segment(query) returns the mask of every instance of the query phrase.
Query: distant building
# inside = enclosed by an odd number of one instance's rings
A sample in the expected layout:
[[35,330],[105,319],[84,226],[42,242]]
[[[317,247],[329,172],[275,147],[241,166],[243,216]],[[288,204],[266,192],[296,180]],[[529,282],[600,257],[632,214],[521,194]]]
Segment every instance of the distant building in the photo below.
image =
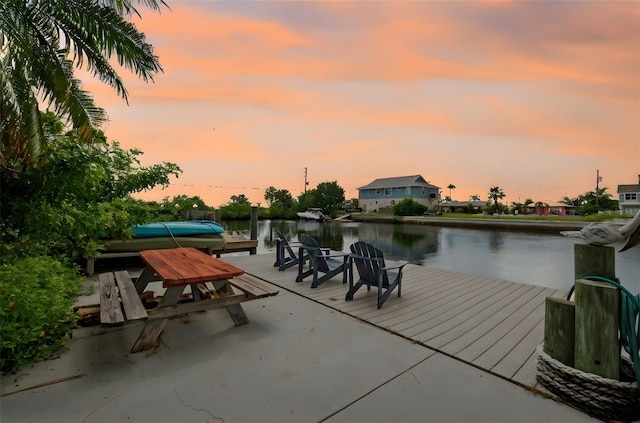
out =
[[619,196],[619,210],[620,214],[625,215],[635,215],[640,209],[640,175],[638,175],[638,184],[626,185],[618,185],[617,192]]
[[438,205],[439,210],[443,213],[450,213],[457,212],[472,213],[479,214],[484,213],[485,209],[491,202],[485,201],[470,201],[463,202],[465,201],[444,201]]
[[358,205],[366,212],[375,212],[392,209],[395,204],[406,198],[411,198],[417,202],[423,204],[430,210],[435,210],[439,202],[439,196],[440,188],[429,183],[420,175],[384,178],[377,179],[367,185],[358,188]]
[[576,207],[572,205],[563,204],[559,204],[549,205],[545,204],[543,205],[529,205],[527,208],[527,214],[531,214],[549,216],[549,215],[566,216],[572,216],[576,215]]

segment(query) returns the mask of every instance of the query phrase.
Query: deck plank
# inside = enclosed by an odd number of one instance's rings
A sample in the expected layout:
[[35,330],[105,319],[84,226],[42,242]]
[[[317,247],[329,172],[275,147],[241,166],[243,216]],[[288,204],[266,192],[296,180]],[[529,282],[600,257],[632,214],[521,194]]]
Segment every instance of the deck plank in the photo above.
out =
[[544,306],[546,296],[563,296],[565,291],[410,264],[405,267],[402,285],[402,296],[398,298],[395,290],[379,311],[376,306],[376,290],[367,291],[363,286],[351,301],[344,301],[348,286],[342,283],[342,275],[336,276],[316,289],[311,289],[309,279],[296,284],[297,268],[280,271],[273,266],[275,253],[249,256],[224,257],[224,260],[241,268],[247,273],[272,283],[284,289],[409,339],[529,388],[537,389],[535,366],[535,349],[544,339]]
[[529,289],[522,297],[515,301],[502,312],[486,322],[486,327],[493,325],[489,330],[481,333],[474,333],[475,339],[470,335],[466,337],[461,337],[457,342],[453,342],[446,347],[447,351],[465,361],[472,362],[502,338],[521,321],[532,313],[539,305],[540,298],[543,298],[548,295],[548,291],[541,287],[526,285]]

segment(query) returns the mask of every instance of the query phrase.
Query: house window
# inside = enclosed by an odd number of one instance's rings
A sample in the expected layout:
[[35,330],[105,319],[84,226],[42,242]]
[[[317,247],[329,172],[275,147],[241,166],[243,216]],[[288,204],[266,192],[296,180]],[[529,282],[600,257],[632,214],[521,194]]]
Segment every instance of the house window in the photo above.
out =
[[632,200],[630,201],[635,201],[637,198],[637,194],[635,193],[626,193],[625,196],[625,200],[627,201]]
[[384,195],[387,196],[391,195],[391,188],[385,188],[384,191]]
[[406,187],[406,195],[410,195],[411,193],[411,189],[410,187]]
[[379,195],[380,193],[380,189],[376,189],[376,194]]

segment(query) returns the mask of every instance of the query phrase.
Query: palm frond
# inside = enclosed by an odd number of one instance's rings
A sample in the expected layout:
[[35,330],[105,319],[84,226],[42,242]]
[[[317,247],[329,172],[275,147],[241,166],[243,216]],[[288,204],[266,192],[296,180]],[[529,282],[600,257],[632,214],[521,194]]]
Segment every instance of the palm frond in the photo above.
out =
[[17,172],[33,164],[41,152],[46,143],[46,139],[41,124],[37,101],[29,83],[25,70],[20,65],[20,61],[10,60],[11,55],[6,55],[0,63],[0,166],[4,171]]
[[[133,14],[140,15],[137,9],[133,6],[132,1],[128,0],[101,0],[97,2],[99,5],[111,8],[118,12],[122,16],[129,16]],[[136,3],[140,4],[153,10],[160,12],[162,6],[169,8],[169,6],[162,0],[158,1],[154,0],[136,0]]]
[[74,68],[86,69],[112,88],[126,101],[128,95],[123,82],[110,61],[114,56],[119,65],[133,72],[144,81],[152,81],[155,74],[162,71],[158,58],[142,33],[123,17],[139,13],[135,5],[142,5],[156,11],[169,6],[162,0],[1,0],[0,5],[0,96],[0,142],[0,166],[7,168],[16,165],[22,166],[33,162],[46,145],[46,141],[38,108],[38,100],[45,100],[62,118],[70,120],[82,139],[90,142],[94,130],[106,120],[105,111],[96,106],[90,93],[82,89],[81,81],[74,77]]

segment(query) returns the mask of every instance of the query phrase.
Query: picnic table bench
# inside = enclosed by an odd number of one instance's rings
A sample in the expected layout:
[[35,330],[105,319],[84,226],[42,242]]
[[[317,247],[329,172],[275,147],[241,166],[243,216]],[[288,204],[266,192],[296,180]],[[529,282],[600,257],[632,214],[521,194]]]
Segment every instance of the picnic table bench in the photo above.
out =
[[[122,324],[126,320],[148,319],[131,351],[133,353],[149,349],[156,345],[159,336],[169,318],[193,312],[221,308],[226,308],[235,325],[247,324],[249,320],[240,303],[250,300],[276,295],[279,291],[275,286],[250,275],[245,274],[243,270],[193,248],[177,248],[173,249],[145,250],[139,253],[146,266],[134,284],[126,271],[105,273],[100,275],[101,311],[101,324]],[[146,310],[139,296],[144,295],[149,282],[162,280],[165,291],[157,307]],[[180,298],[187,287],[191,289],[192,301],[179,303]]]
[[126,315],[126,320],[131,320],[146,319],[148,315],[146,310],[127,270],[113,272],[103,273],[99,275],[100,300],[100,320],[102,325],[113,325],[124,324]]

